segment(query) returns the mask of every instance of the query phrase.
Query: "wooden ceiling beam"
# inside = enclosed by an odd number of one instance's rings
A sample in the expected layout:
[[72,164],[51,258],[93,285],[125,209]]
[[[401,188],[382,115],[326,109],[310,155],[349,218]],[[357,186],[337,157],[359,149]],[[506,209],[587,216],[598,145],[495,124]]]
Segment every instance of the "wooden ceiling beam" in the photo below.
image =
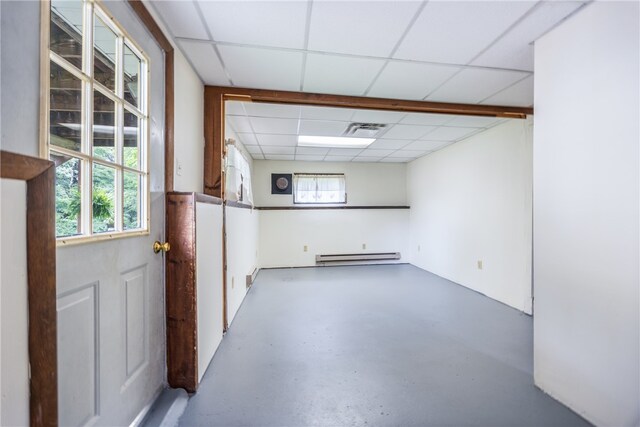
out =
[[524,119],[528,115],[533,115],[533,107],[521,107],[486,105],[451,103],[364,97],[285,91],[257,89],[214,86],[206,86],[208,92],[222,94],[225,100],[286,104],[293,104],[332,107],[383,110],[421,113],[478,116]]

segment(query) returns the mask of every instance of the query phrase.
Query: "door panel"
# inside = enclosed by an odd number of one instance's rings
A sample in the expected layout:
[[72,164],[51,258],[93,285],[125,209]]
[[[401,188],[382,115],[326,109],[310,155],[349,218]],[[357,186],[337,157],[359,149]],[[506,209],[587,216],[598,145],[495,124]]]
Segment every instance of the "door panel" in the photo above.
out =
[[164,56],[126,1],[107,1],[101,3],[126,31],[142,48],[149,59],[150,104],[150,136],[149,159],[150,181],[150,235],[57,248],[58,332],[59,408],[61,425],[82,425],[86,424],[112,426],[129,425],[146,405],[157,395],[165,381],[164,306],[164,285],[163,254],[153,254],[152,247],[154,240],[164,241]]

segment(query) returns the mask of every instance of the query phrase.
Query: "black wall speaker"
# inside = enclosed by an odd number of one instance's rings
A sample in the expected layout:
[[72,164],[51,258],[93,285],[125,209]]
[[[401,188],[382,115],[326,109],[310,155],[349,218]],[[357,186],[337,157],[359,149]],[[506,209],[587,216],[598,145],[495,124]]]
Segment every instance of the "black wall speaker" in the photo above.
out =
[[292,194],[292,174],[271,174],[271,194]]

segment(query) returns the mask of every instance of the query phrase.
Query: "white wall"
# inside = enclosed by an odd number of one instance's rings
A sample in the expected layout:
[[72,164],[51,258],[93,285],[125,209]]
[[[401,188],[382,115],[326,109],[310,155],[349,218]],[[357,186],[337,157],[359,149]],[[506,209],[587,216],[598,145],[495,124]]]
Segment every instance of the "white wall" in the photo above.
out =
[[203,192],[204,126],[204,85],[179,50],[174,49],[174,80],[175,84],[174,95],[174,118],[175,122],[174,137],[174,191]]
[[258,250],[258,222],[259,212],[252,209],[239,208],[226,206],[225,208],[227,241],[227,296],[228,322],[231,323],[246,294],[246,276],[252,273],[257,266]]
[[[409,212],[405,209],[353,210],[264,210],[260,211],[260,267],[315,266],[315,255],[331,253],[351,253],[400,251],[403,258],[399,262],[406,262]],[[271,174],[304,172],[311,173],[345,173],[348,206],[406,206],[406,164],[328,162],[260,161],[254,161],[254,197],[256,206],[293,206],[292,195],[271,195]]]
[[26,239],[26,183],[21,181],[2,179],[0,183],[0,243],[0,323],[1,327],[0,338],[0,425],[5,426],[29,425],[28,330]]
[[637,2],[595,2],[537,42],[535,50],[535,102],[536,114],[534,152],[534,271],[535,314],[534,321],[534,377],[537,385],[597,425],[628,426],[640,424],[639,207],[640,178],[639,155],[639,97],[640,53],[639,6]]
[[0,149],[33,156],[39,155],[40,59],[40,3],[29,1],[0,1],[1,18],[0,33],[1,45],[0,76],[0,130],[1,136]]
[[[400,252],[402,257],[398,262],[406,262],[409,218],[409,211],[405,209],[351,210],[334,209],[329,210],[260,210],[260,267],[291,267],[316,265],[315,255],[335,253],[395,252]],[[307,245],[307,252],[303,249]]]
[[198,366],[199,382],[201,380],[217,349],[223,337],[223,293],[222,280],[223,276],[222,249],[223,245],[222,238],[223,206],[205,203],[196,203],[196,259],[197,309]]
[[[414,265],[465,286],[525,312],[531,313],[531,299],[532,155],[531,120],[510,120],[489,130],[409,163],[407,176],[410,210],[410,259]],[[478,261],[482,261],[482,269],[478,269]]]
[[271,195],[271,173],[344,173],[346,181],[347,201],[347,206],[386,205],[406,205],[406,163],[368,163],[346,162],[316,162],[256,160],[253,164],[253,186],[255,206],[293,206],[292,195]]

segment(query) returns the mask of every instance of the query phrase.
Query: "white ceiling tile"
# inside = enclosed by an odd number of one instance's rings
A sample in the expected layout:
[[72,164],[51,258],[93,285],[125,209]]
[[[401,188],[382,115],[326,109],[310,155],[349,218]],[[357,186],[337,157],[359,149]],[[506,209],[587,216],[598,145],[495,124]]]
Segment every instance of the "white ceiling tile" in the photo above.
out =
[[472,62],[475,65],[533,71],[534,61],[533,42],[566,17],[572,13],[584,3],[579,1],[545,1],[539,3],[533,11],[521,22],[479,57]]
[[380,162],[388,162],[401,163],[405,163],[414,160],[414,158],[410,157],[386,157],[382,159],[381,158]]
[[299,135],[324,136],[342,136],[349,123],[348,122],[305,120],[300,121]]
[[519,106],[526,107],[533,106],[534,101],[533,97],[534,91],[534,80],[533,75],[504,90],[492,96],[481,102],[482,104],[493,105],[500,105]]
[[269,146],[266,146],[262,147],[262,152],[263,152],[265,156],[278,155],[293,155],[295,152],[295,147],[285,147]]
[[315,54],[308,54],[305,67],[304,92],[329,93],[347,95],[363,95],[365,91],[386,61],[379,59],[360,58]]
[[385,57],[389,55],[420,6],[420,1],[372,1],[364,3],[360,1],[316,1],[313,4],[309,34],[309,50]]
[[393,61],[388,63],[367,94],[367,96],[387,98],[391,98],[415,100],[421,100],[439,86],[461,69],[460,67],[441,65],[404,62],[395,62]]
[[274,154],[266,155],[265,153],[265,160],[287,160],[291,161],[294,160],[294,155],[280,155]]
[[263,160],[266,158],[260,153],[251,153],[251,157],[255,160]]
[[302,65],[303,53],[270,49],[218,45],[222,59],[235,85],[241,87],[281,90],[299,90]]
[[296,105],[265,103],[252,102],[248,103],[245,103],[245,108],[247,115],[260,117],[283,118],[289,118],[298,119],[300,114],[300,107]]
[[344,121],[349,121],[355,110],[346,108],[323,107],[307,106],[301,106],[301,118],[304,119],[327,120]]
[[350,149],[344,148],[331,148],[327,156],[343,156],[347,157],[348,156],[352,157],[357,155],[363,151],[363,149],[359,148],[354,148]]
[[438,89],[428,97],[428,101],[437,101],[459,103],[478,103],[484,99],[513,84],[517,81],[526,77],[529,73],[500,70],[469,68],[462,71]]
[[171,31],[174,37],[183,37],[195,39],[208,40],[209,38],[205,28],[201,20],[193,2],[189,1],[162,1],[160,2],[149,2],[159,13]]
[[421,156],[427,153],[427,151],[425,150],[406,150],[402,149],[404,150],[399,150],[389,155],[389,157],[398,158],[396,157],[407,158],[416,158]]
[[431,151],[436,150],[450,143],[446,141],[415,141],[402,148],[408,150],[418,150]]
[[434,129],[436,128],[432,126],[406,125],[397,124],[387,131],[385,132],[384,137],[388,139],[403,139],[408,140],[417,139],[423,136]]
[[256,134],[258,141],[261,146],[297,146],[297,136],[295,135],[264,134]]
[[384,157],[394,152],[394,150],[390,150],[375,149],[367,148],[358,155],[360,157]]
[[248,104],[247,103],[235,101],[225,101],[225,114],[228,115],[232,115],[245,116],[246,114],[244,107],[244,104]]
[[488,128],[505,119],[496,117],[469,116],[459,116],[454,119],[446,124],[448,126],[459,127]]
[[253,133],[243,133],[237,132],[236,134],[237,136],[244,145],[258,145],[258,141]]
[[294,119],[266,118],[252,117],[250,119],[253,129],[256,133],[273,134],[280,134],[297,135],[298,125],[298,120]]
[[296,48],[303,48],[304,44],[307,3],[302,1],[207,1],[199,0],[199,4],[206,22],[213,37],[217,41],[254,45]]
[[296,154],[307,155],[311,155],[320,156],[324,157],[329,151],[330,150],[326,148],[306,147],[297,147],[296,152]]
[[445,124],[459,116],[444,114],[438,114],[416,113],[408,113],[400,122],[401,124],[424,125],[435,126],[439,126]]
[[355,122],[376,123],[389,124],[398,123],[407,113],[401,112],[389,111],[367,110],[357,110],[350,121]]
[[248,118],[241,116],[228,116],[226,119],[236,133],[249,133],[253,132],[251,125]]
[[395,150],[403,147],[407,145],[411,140],[387,139],[378,139],[368,146],[368,149],[386,149]]
[[478,130],[474,128],[443,127],[438,128],[434,131],[430,133],[422,139],[436,141],[455,141],[470,135]]
[[306,161],[322,161],[324,158],[324,156],[312,155],[300,155],[296,154],[295,159],[295,160]]
[[353,162],[361,162],[374,163],[379,161],[383,158],[381,157],[361,157],[359,156],[352,159]]
[[182,50],[186,56],[191,62],[195,68],[199,76],[203,79],[205,84],[210,85],[228,85],[229,81],[226,75],[212,44],[204,42],[193,42],[180,40],[179,43]]
[[335,162],[347,162],[352,160],[353,158],[353,156],[326,156],[324,160],[324,161]]
[[262,150],[261,150],[260,146],[254,145],[248,145],[244,144],[245,147],[247,151],[251,154],[262,154]]
[[476,55],[491,43],[534,5],[534,1],[430,1],[426,6],[417,20],[399,47],[394,57],[398,58],[455,64],[466,64]]

